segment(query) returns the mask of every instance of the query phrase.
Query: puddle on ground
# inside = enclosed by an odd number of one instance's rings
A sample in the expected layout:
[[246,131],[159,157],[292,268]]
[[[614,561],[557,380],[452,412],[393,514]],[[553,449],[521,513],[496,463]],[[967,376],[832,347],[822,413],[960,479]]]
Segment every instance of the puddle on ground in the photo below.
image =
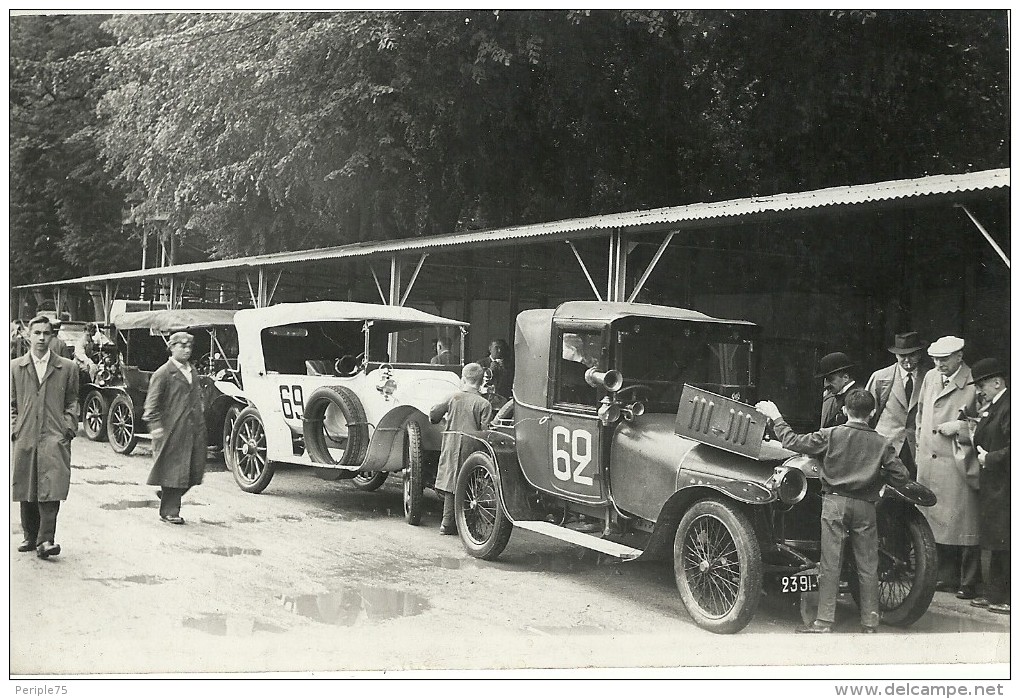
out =
[[104,470],[115,467],[113,465],[105,464],[96,464],[86,465],[72,464],[72,469],[85,470]]
[[296,522],[303,521],[303,517],[299,515],[284,514],[279,516],[276,518],[286,521],[292,521]]
[[227,557],[242,556],[246,555],[255,556],[260,556],[262,552],[261,549],[229,546],[223,546],[219,547],[214,547],[198,549],[195,551],[198,553],[205,553]]
[[245,515],[241,515],[235,518],[238,523],[248,524],[246,523],[257,523],[261,521],[259,519]]
[[348,520],[348,518],[338,512],[322,511],[314,511],[307,514],[313,518],[328,521],[338,522]]
[[526,630],[537,635],[546,636],[587,635],[602,634],[606,630],[597,626],[582,626],[577,626],[562,627],[550,626],[529,626],[525,627]]
[[88,484],[99,485],[139,485],[136,481],[108,480],[102,479],[91,480],[93,479],[85,479],[84,482]]
[[351,626],[361,621],[377,621],[420,614],[431,606],[423,596],[398,590],[359,586],[322,594],[290,595],[278,595],[276,599],[282,604],[285,610],[321,623],[339,626]]
[[83,580],[99,582],[105,585],[113,587],[122,587],[126,584],[157,585],[169,581],[170,579],[152,575],[132,575],[128,576],[115,578],[85,578]]
[[222,527],[229,527],[228,523],[224,521],[218,521],[210,520],[203,518],[199,518],[199,523],[215,526]]
[[122,500],[117,502],[100,505],[100,509],[117,511],[131,509],[159,508],[159,501],[155,499],[150,500]]
[[481,567],[476,559],[472,558],[460,558],[445,556],[440,556],[435,559],[433,564],[438,567],[451,570],[456,570],[468,568],[477,568]]
[[212,635],[225,636],[251,636],[257,632],[276,633],[284,633],[284,628],[261,622],[255,619],[221,614],[204,614],[200,617],[185,618],[182,623],[184,627],[198,630]]

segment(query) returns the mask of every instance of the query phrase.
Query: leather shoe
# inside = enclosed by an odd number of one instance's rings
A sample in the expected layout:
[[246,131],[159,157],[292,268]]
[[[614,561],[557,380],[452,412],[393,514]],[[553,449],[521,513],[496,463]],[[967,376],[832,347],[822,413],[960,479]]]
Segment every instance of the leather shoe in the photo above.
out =
[[155,492],[156,497],[161,500],[162,496],[162,491],[161,489],[157,489]]
[[864,625],[862,624],[860,627],[860,632],[867,634],[874,634],[878,632],[877,627]]
[[440,535],[452,535],[457,534],[457,526],[453,523],[441,523],[439,529]]
[[990,603],[986,598],[982,597],[978,597],[970,602],[971,606],[980,608],[984,608],[988,607]]
[[36,550],[36,544],[31,540],[26,539],[19,544],[17,548],[17,552],[27,552],[31,551]]
[[950,583],[939,581],[936,585],[935,590],[939,592],[955,592],[958,590],[958,586]]
[[989,604],[987,608],[990,612],[1001,614],[1010,615],[1010,603],[1000,603],[998,604]]
[[61,548],[59,544],[55,544],[52,542],[44,542],[37,547],[37,556],[40,558],[45,559],[52,556],[58,556],[61,552]]
[[971,600],[976,598],[977,596],[974,586],[966,585],[962,587],[957,591],[955,596],[959,599],[964,600]]
[[809,625],[797,628],[796,633],[815,634],[832,633],[832,625],[816,620]]
[[181,517],[176,515],[169,515],[165,516],[161,515],[161,520],[168,523],[176,525],[183,525],[187,522]]

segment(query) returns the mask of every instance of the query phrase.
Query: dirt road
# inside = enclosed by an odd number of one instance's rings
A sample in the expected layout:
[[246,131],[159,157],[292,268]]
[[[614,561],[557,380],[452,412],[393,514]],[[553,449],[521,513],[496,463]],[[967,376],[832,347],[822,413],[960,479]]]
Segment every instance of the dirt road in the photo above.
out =
[[682,608],[669,565],[621,562],[518,530],[500,560],[491,564],[468,557],[456,536],[440,536],[437,531],[441,502],[430,492],[424,525],[412,528],[402,521],[400,478],[394,476],[376,493],[359,492],[348,482],[325,482],[306,469],[282,468],[263,495],[242,493],[220,461],[211,457],[205,483],[186,495],[182,512],[189,524],[175,527],[159,521],[154,489],[144,484],[152,461],[144,443],[130,456],[116,455],[106,444],[74,440],[71,494],[61,509],[57,539],[65,551],[47,562],[13,549],[21,539],[16,508],[11,510],[11,672],[16,675],[58,674],[531,668],[773,666],[915,663],[1006,663],[1009,657],[1009,621],[939,593],[928,615],[909,630],[884,628],[876,637],[853,634],[855,607],[841,606],[839,624],[847,632],[820,638],[792,634],[801,619],[796,601],[767,598],[749,628],[734,636],[715,636],[696,627]]

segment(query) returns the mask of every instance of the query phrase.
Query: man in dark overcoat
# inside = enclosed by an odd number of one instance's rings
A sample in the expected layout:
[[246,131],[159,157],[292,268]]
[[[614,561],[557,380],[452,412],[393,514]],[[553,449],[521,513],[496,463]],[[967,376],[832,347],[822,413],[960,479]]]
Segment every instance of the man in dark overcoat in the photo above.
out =
[[55,541],[56,520],[61,501],[67,498],[70,481],[70,444],[78,429],[78,370],[74,362],[59,356],[49,349],[53,331],[50,319],[40,315],[28,324],[30,352],[11,362],[11,402],[13,451],[12,462],[12,500],[19,502],[24,541],[17,547],[20,552],[36,551],[40,559],[58,555],[62,549]]
[[205,468],[207,441],[201,387],[198,374],[190,362],[193,346],[193,336],[185,332],[175,332],[170,336],[168,348],[171,356],[151,377],[145,403],[144,416],[153,439],[154,461],[147,483],[162,488],[157,493],[161,500],[160,516],[163,521],[173,524],[184,525],[185,521],[180,515],[182,496],[193,486],[202,483]]
[[1006,383],[1006,368],[998,359],[990,358],[977,361],[972,368],[973,382],[985,403],[979,411],[979,420],[972,439],[978,451],[977,459],[981,467],[978,492],[979,504],[980,547],[989,553],[989,575],[985,588],[985,597],[971,601],[974,606],[987,607],[989,611],[1002,614],[1010,614],[1010,400]]

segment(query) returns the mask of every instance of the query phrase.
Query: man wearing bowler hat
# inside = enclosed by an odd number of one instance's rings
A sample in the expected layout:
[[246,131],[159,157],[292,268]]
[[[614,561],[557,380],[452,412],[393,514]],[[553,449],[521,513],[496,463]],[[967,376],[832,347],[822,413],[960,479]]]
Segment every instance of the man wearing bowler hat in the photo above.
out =
[[181,500],[189,488],[202,482],[205,468],[207,441],[201,387],[198,375],[190,361],[193,345],[193,336],[185,332],[175,332],[170,336],[168,346],[171,358],[152,374],[146,397],[144,416],[153,439],[154,464],[146,483],[162,487],[156,494],[161,499],[160,510],[161,521],[182,526],[186,521],[180,516]]
[[858,387],[848,370],[857,365],[843,352],[834,352],[825,356],[820,360],[818,372],[814,378],[823,378],[824,387],[820,424],[820,428],[831,427],[847,423],[847,416],[842,409],[844,405],[846,396],[852,388]]
[[876,399],[876,416],[873,420],[875,430],[890,441],[899,457],[909,471],[912,477],[916,477],[916,425],[917,401],[920,394],[921,381],[931,366],[924,351],[925,346],[916,331],[895,335],[894,344],[887,350],[894,355],[896,361],[891,365],[874,372],[865,387]]
[[979,412],[979,420],[973,436],[980,468],[978,499],[980,504],[980,548],[989,552],[989,568],[984,597],[973,600],[971,604],[1001,614],[1010,614],[1010,404],[1006,380],[1007,374],[1006,367],[998,359],[989,358],[976,361],[972,369],[973,382],[984,403]]
[[937,366],[924,376],[917,406],[917,482],[929,488],[937,497],[937,503],[922,510],[934,533],[939,559],[939,572],[936,590],[955,591],[959,599],[975,599],[980,577],[979,521],[978,512],[979,463],[963,415],[976,415],[976,395],[971,370],[963,361],[964,339],[946,335],[930,345],[927,352]]

